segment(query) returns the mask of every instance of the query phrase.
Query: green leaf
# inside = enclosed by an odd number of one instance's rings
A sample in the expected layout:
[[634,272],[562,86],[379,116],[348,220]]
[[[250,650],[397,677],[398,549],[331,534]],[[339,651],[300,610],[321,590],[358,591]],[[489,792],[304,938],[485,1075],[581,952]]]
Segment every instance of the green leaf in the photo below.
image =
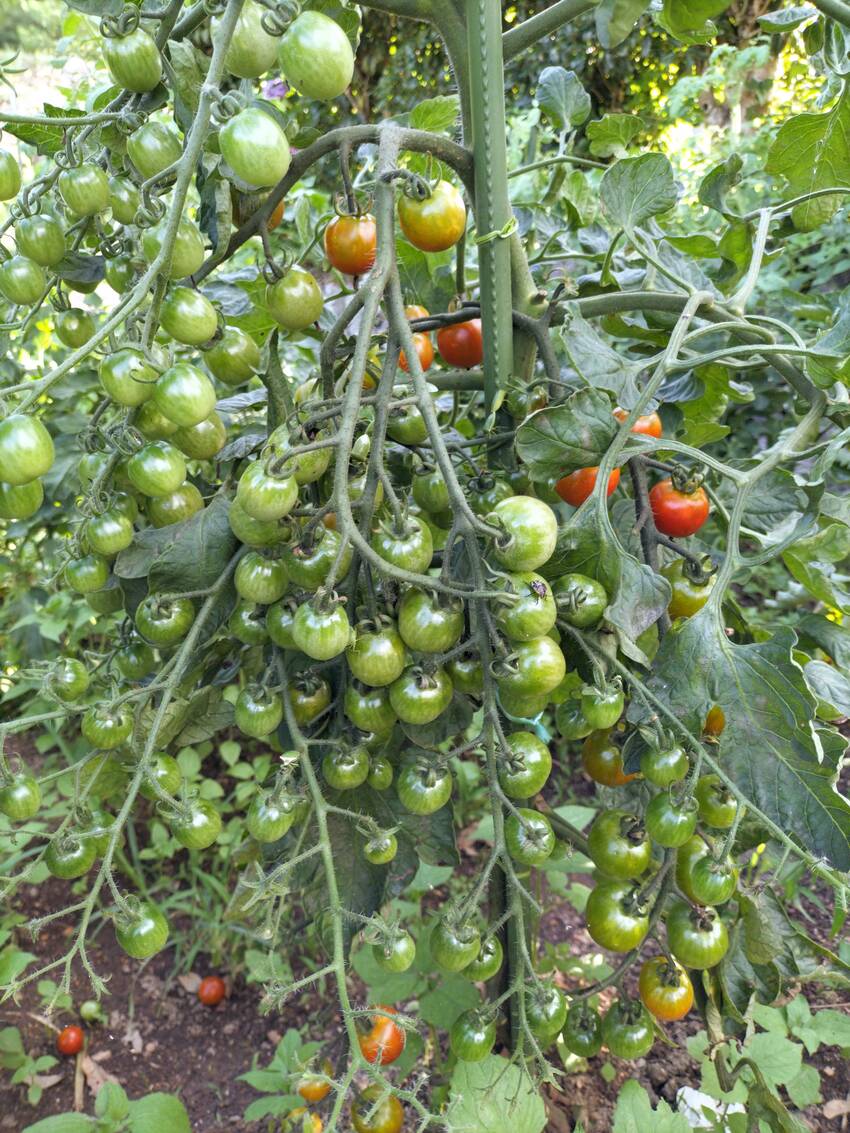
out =
[[491,1055],[479,1062],[458,1062],[452,1075],[448,1110],[445,1116],[447,1133],[520,1133],[540,1133],[546,1126],[546,1114],[543,1101],[534,1082],[523,1068],[497,1056]]
[[105,261],[102,256],[87,255],[76,252],[71,252],[66,254],[54,270],[64,280],[71,283],[91,284],[100,282],[104,278],[105,270]]
[[687,1119],[682,1115],[674,1113],[666,1101],[660,1100],[657,1109],[653,1108],[646,1090],[633,1079],[625,1082],[620,1090],[614,1115],[612,1133],[646,1133],[651,1129],[653,1133],[690,1133],[691,1127]]
[[459,100],[457,95],[444,95],[421,101],[409,114],[409,122],[410,128],[441,134],[448,134],[453,131],[457,123],[459,115]]
[[418,995],[427,986],[425,978],[417,963],[404,973],[392,973],[385,970],[375,961],[371,945],[359,948],[352,954],[352,966],[370,990],[373,1002],[384,1002],[391,1003],[404,1001]]
[[125,0],[67,0],[68,6],[89,15],[94,16],[113,15],[119,13],[124,6]]
[[564,403],[536,411],[525,420],[517,431],[516,450],[533,479],[551,483],[576,469],[599,464],[617,431],[617,424],[609,396],[597,390],[583,389],[571,395]]
[[[64,127],[45,124],[17,124],[4,122],[3,127],[4,131],[35,147],[39,154],[51,156],[63,148],[65,132]],[[76,108],[55,107],[44,103],[43,112],[46,117],[78,117],[85,116],[86,111]],[[119,1],[119,11],[121,6]]]
[[764,643],[738,645],[729,640],[711,605],[665,636],[654,662],[650,686],[693,733],[699,733],[709,708],[719,704],[727,722],[719,741],[719,759],[724,769],[758,809],[812,853],[824,857],[840,870],[850,869],[850,805],[834,788],[834,770],[822,761],[822,749],[813,727],[814,703],[801,671],[790,655],[796,637],[786,628]]
[[46,1118],[34,1124],[26,1126],[21,1133],[91,1133],[94,1126],[94,1121],[85,1115],[72,1113],[66,1113]]
[[610,391],[619,403],[628,406],[633,404],[638,395],[636,378],[642,368],[638,363],[627,361],[607,342],[597,332],[591,324],[576,313],[566,320],[561,330],[561,336],[566,354],[580,376],[588,385]]
[[[340,902],[346,910],[368,917],[380,908],[384,898],[385,867],[373,865],[366,860],[363,854],[364,837],[357,832],[351,820],[346,817],[332,813],[327,816],[328,828],[336,871]],[[360,926],[350,918],[344,918],[343,929],[346,954]],[[356,810],[355,801],[349,801],[353,792],[346,792],[346,805]]]
[[784,942],[787,926],[774,915],[775,909],[771,902],[762,898],[761,894],[755,894],[751,897],[741,896],[740,907],[742,917],[743,943],[748,960],[754,965],[767,964],[779,957],[784,949]]
[[566,131],[582,124],[588,117],[591,111],[591,99],[574,72],[559,66],[546,67],[541,73],[536,92],[536,100],[557,131]]
[[830,523],[815,534],[798,542],[783,552],[783,560],[794,578],[803,585],[813,597],[844,613],[850,613],[850,591],[847,587],[847,574],[839,568],[850,554],[850,528],[841,523]]
[[181,129],[185,131],[189,129],[198,105],[201,90],[209,65],[209,58],[188,40],[170,40],[168,47],[171,71],[171,83],[174,93],[174,117]]
[[843,1048],[850,1048],[850,1017],[846,1013],[831,1009],[817,1011],[813,1017],[813,1026],[822,1044],[837,1046]]
[[[189,714],[189,721],[176,737],[177,747],[189,746],[200,743],[217,733],[233,725],[233,705],[220,696],[216,699],[209,696],[207,703],[196,714],[193,707]],[[209,687],[199,691],[205,693],[213,693],[217,691]],[[190,704],[195,705],[195,696]]]
[[[850,716],[850,680],[836,667],[820,661],[810,661],[804,669],[807,684],[814,695],[832,710],[830,717]],[[827,715],[823,711],[820,715]]]
[[799,1072],[802,1065],[802,1046],[777,1033],[762,1032],[753,1036],[747,1050],[747,1055],[755,1062],[768,1084],[777,1087],[783,1085],[794,1078]]
[[126,1092],[118,1082],[107,1081],[103,1085],[96,1096],[94,1111],[97,1117],[107,1119],[117,1123],[127,1116],[129,1112],[129,1102]]
[[238,545],[228,523],[229,503],[224,496],[218,495],[202,510],[183,523],[172,525],[173,537],[170,543],[156,558],[150,569],[150,587],[152,591],[183,592],[207,589],[217,582]]
[[678,195],[671,164],[664,155],[657,153],[646,153],[638,157],[622,159],[607,169],[600,184],[600,195],[603,209],[611,221],[628,232],[653,216],[667,211],[675,205]]
[[0,987],[6,987],[14,981],[37,957],[33,954],[19,949],[12,944],[0,951]]
[[480,1002],[480,995],[473,982],[462,975],[444,974],[433,988],[419,996],[419,1015],[424,1023],[447,1031],[464,1011],[477,1007]]
[[769,1004],[775,1001],[781,993],[782,985],[779,973],[774,964],[752,964],[747,956],[745,945],[746,937],[742,925],[737,924],[730,933],[730,948],[718,967],[720,983],[723,994],[724,1009],[733,1019],[742,1024],[748,1021],[747,1017],[753,998],[758,1003]]
[[803,1065],[797,1075],[785,1083],[785,1088],[792,1103],[795,1107],[800,1109],[822,1102],[820,1087],[820,1075],[817,1069],[812,1065]]
[[586,135],[589,141],[590,152],[597,157],[625,157],[629,146],[645,126],[644,122],[638,115],[616,114],[605,114],[602,119],[591,122],[586,127]]
[[[846,86],[831,111],[823,113],[806,112],[790,118],[782,124],[768,153],[765,167],[767,172],[785,177],[793,197],[832,187],[850,187],[850,87]],[[816,228],[842,204],[844,198],[839,195],[825,199],[816,199],[794,207],[792,220],[797,228],[806,231]]]
[[130,1116],[129,1133],[162,1133],[166,1129],[171,1133],[192,1133],[187,1112],[182,1102],[174,1095],[162,1093],[152,1093],[130,1103]]
[[712,17],[719,15],[729,6],[728,0],[665,0],[662,11],[656,18],[658,23],[683,43],[690,45],[706,43],[716,34],[716,28],[711,21]]
[[698,191],[698,196],[700,203],[720,213],[729,219],[734,219],[736,215],[728,210],[725,197],[740,180],[743,161],[738,153],[732,155],[720,164],[712,168],[702,181]]
[[650,0],[603,0],[596,12],[596,25],[597,35],[602,46],[607,49],[618,46],[627,37],[638,20],[650,6]]
[[275,1096],[256,1099],[246,1109],[243,1116],[246,1122],[255,1122],[267,1117],[280,1117],[284,1116],[303,1103],[303,1099],[295,1100],[295,1096]]
[[787,33],[794,30],[806,22],[819,16],[818,10],[810,5],[796,5],[789,8],[778,9],[757,17],[762,30],[771,33]]

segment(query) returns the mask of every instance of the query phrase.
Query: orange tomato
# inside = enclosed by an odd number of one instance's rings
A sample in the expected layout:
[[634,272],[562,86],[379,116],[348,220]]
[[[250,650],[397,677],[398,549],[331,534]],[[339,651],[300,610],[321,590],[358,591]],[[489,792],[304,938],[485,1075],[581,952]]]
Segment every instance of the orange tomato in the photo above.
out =
[[[658,413],[654,412],[649,414],[639,416],[633,425],[630,431],[635,434],[644,435],[660,438],[663,432],[662,422]],[[614,416],[622,423],[628,415],[627,411],[619,407],[614,410]]]
[[[593,491],[597,480],[598,465],[577,470],[557,481],[555,485],[555,491],[566,502],[575,507],[579,506],[589,498]],[[620,469],[614,469],[609,476],[607,491],[607,496],[611,495],[618,485],[620,480]]]
[[368,1032],[359,1036],[360,1050],[366,1060],[372,1063],[387,1065],[395,1061],[403,1051],[405,1044],[405,1032],[389,1016],[396,1013],[394,1008],[381,1005],[380,1010],[385,1013],[370,1016],[371,1027]]

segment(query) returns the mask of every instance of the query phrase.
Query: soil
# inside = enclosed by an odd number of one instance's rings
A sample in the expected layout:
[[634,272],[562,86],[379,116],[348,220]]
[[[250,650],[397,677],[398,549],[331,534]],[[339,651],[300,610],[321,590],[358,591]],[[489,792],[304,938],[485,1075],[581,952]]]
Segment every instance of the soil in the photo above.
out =
[[[88,952],[96,971],[110,974],[106,1024],[87,1027],[86,1058],[61,1060],[47,1072],[48,1085],[37,1107],[28,1106],[24,1091],[0,1077],[0,1133],[17,1133],[46,1116],[74,1109],[75,1095],[85,1111],[91,1112],[92,1095],[107,1074],[118,1080],[132,1099],[155,1090],[178,1094],[188,1110],[193,1133],[231,1133],[266,1128],[244,1123],[243,1110],[260,1095],[237,1077],[249,1069],[255,1057],[260,1066],[268,1063],[280,1038],[289,1027],[306,1028],[320,1016],[319,1031],[325,1036],[339,1031],[339,1024],[317,1000],[296,995],[281,1012],[260,1015],[261,989],[238,980],[217,1008],[202,1007],[194,993],[200,978],[214,971],[199,958],[195,971],[176,975],[169,949],[142,966],[125,955],[108,930],[97,935]],[[683,1045],[702,1025],[694,1012],[694,1017],[666,1029],[674,1045],[657,1042],[649,1057],[628,1063],[597,1056],[584,1071],[560,1076],[558,1088],[545,1088],[549,1133],[570,1133],[578,1125],[587,1133],[610,1133],[618,1091],[625,1080],[636,1079],[647,1089],[654,1105],[662,1097],[672,1104],[681,1086],[699,1087],[699,1066]],[[823,1047],[809,1062],[820,1071],[823,1102],[802,1114],[813,1133],[847,1133],[850,1116],[824,1117],[823,1104],[850,1102],[850,1064],[836,1047]],[[18,1026],[30,1054],[55,1054],[55,1031],[76,1019],[71,1011],[47,1020],[37,990],[28,984],[18,1005],[10,1002],[0,1006],[0,1027]],[[551,944],[568,943],[571,954],[579,955],[597,950],[585,933],[581,916],[569,904],[555,900],[541,923],[541,939]],[[52,880],[38,887],[28,886],[16,897],[16,908],[27,916],[39,916],[68,903],[67,883]],[[56,921],[48,926],[35,943],[22,936],[20,943],[45,962],[65,952],[70,926]],[[806,904],[808,932],[828,943],[829,905]],[[809,999],[850,1013],[850,998],[845,993],[811,991]],[[76,970],[71,991],[76,1005],[92,996],[85,974]],[[600,1072],[606,1062],[614,1073],[608,1082]]]

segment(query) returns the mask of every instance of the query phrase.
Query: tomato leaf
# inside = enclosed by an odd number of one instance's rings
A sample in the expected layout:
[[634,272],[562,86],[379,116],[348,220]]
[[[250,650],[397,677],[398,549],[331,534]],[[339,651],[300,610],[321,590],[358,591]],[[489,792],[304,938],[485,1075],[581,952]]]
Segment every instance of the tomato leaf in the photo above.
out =
[[673,1112],[667,1102],[661,1099],[655,1110],[643,1085],[633,1079],[623,1083],[618,1096],[614,1117],[612,1133],[645,1133],[649,1128],[655,1133],[690,1133],[691,1126],[684,1116]]
[[525,420],[517,431],[516,443],[517,453],[526,465],[533,479],[551,483],[579,468],[598,465],[618,430],[610,398],[599,390],[583,389],[573,394],[561,404],[536,411]]
[[540,1133],[545,1128],[547,1119],[544,1104],[531,1077],[521,1066],[493,1054],[478,1062],[458,1062],[452,1074],[449,1105],[445,1120],[448,1133],[518,1133]]
[[659,153],[647,153],[638,157],[621,159],[605,171],[600,186],[600,196],[603,209],[610,221],[628,232],[652,217],[667,211],[676,204],[678,193],[669,159]]
[[828,605],[845,613],[850,613],[850,590],[847,585],[849,575],[837,568],[850,556],[850,528],[841,523],[830,523],[808,538],[800,540],[792,547],[785,550],[783,556],[784,563],[796,580],[801,583],[812,596]]
[[591,111],[591,100],[575,73],[558,66],[547,67],[541,72],[536,93],[536,100],[557,131],[566,131],[582,124],[588,117]]
[[736,645],[728,639],[712,607],[708,607],[666,635],[654,661],[650,689],[663,699],[692,732],[699,734],[710,707],[720,705],[727,723],[719,739],[719,756],[724,769],[759,810],[811,852],[824,857],[838,869],[850,869],[850,805],[834,788],[834,769],[824,761],[822,746],[813,726],[814,702],[801,670],[790,654],[797,638],[786,628],[764,643]]
[[596,12],[596,29],[601,45],[607,49],[618,46],[628,36],[638,19],[650,6],[650,0],[603,0]]
[[605,114],[602,119],[588,123],[585,132],[589,142],[590,151],[595,157],[626,157],[628,147],[646,125],[638,115],[624,114]]
[[582,379],[590,386],[610,391],[619,403],[627,407],[634,403],[638,395],[636,379],[641,369],[640,364],[626,360],[579,314],[575,313],[566,321],[561,330],[561,336],[567,356]]

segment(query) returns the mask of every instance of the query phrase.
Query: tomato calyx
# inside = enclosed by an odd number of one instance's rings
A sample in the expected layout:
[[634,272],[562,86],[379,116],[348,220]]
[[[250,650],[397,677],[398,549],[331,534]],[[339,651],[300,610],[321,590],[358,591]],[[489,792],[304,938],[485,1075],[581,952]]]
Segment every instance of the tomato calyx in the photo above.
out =
[[697,557],[683,557],[681,567],[683,576],[696,586],[708,586],[718,570],[716,565],[709,555],[704,555]]
[[675,490],[684,495],[691,496],[698,492],[703,485],[704,477],[701,473],[691,471],[680,465],[674,465],[670,473],[670,479]]

